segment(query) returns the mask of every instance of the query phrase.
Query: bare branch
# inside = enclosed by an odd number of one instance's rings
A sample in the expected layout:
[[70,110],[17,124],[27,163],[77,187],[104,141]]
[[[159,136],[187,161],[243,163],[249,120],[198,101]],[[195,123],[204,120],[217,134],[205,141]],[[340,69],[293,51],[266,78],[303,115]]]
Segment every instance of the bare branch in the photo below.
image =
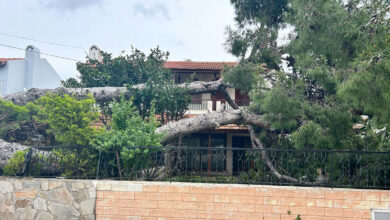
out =
[[[266,151],[261,151],[262,158],[263,158],[266,164],[270,170],[273,175],[279,179],[285,180],[291,182],[297,183],[301,183],[307,185],[313,185],[313,183],[301,181],[297,179],[286,175],[280,174],[274,166],[266,153]],[[251,125],[249,125],[247,126],[251,139],[252,145],[257,148],[261,149],[265,149],[264,148],[260,140],[257,138],[253,128]]]
[[[66,88],[60,87],[55,89],[38,89],[34,88],[24,92],[15,93],[7,95],[1,98],[5,100],[11,101],[15,104],[19,105],[23,105],[27,103],[35,100],[47,93],[62,94],[74,95],[78,99],[85,99],[90,92],[97,101],[109,101],[119,97],[123,94],[126,96],[131,96],[131,92],[125,87],[104,87],[82,88]],[[222,79],[216,81],[208,82],[198,81],[190,83],[184,83],[176,86],[181,87],[187,88],[190,95],[197,94],[206,93],[210,93],[218,91],[223,84]],[[139,84],[132,87],[134,89],[141,89],[145,88],[145,84]]]

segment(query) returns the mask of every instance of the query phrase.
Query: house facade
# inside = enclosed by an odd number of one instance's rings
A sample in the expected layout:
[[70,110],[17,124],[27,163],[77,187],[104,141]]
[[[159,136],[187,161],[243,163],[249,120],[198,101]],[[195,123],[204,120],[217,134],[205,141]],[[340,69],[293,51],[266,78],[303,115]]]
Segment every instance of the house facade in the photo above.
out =
[[2,96],[13,93],[25,91],[33,88],[48,89],[52,89],[61,86],[61,78],[54,69],[49,63],[46,59],[40,57],[40,53],[39,49],[31,45],[26,47],[25,54],[25,58],[0,58],[0,96]]
[[[199,153],[192,156],[204,158],[216,157],[225,158],[222,160],[202,160],[201,164],[195,164],[196,168],[202,169],[205,171],[209,170],[225,172],[230,175],[243,169],[242,165],[239,161],[246,155],[232,155],[240,152],[228,150],[228,148],[251,148],[251,143],[249,134],[245,126],[232,124],[221,126],[214,130],[207,130],[189,135],[183,138],[183,145],[191,147],[201,147],[209,150],[199,150]],[[167,61],[164,66],[170,69],[174,74],[175,82],[179,84],[188,81],[215,81],[221,78],[225,69],[239,64],[235,62],[204,62],[182,61]],[[218,110],[224,103],[227,110],[233,108],[227,103],[222,94],[217,92],[195,95],[193,95],[191,102],[188,107],[187,116],[192,117],[201,114]],[[240,107],[249,106],[249,98],[247,93],[242,93],[239,89],[227,88],[229,94]],[[213,148],[227,148],[223,151],[212,151]]]

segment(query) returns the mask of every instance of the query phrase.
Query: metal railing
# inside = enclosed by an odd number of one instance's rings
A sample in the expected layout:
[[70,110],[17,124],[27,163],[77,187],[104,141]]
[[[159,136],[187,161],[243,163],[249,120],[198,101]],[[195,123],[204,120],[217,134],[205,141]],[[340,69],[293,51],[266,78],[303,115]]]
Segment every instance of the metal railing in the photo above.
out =
[[[212,111],[219,108],[219,105],[220,107],[222,103],[225,103],[225,106],[226,110],[230,110],[233,109],[226,101],[222,100],[202,99],[193,99],[191,103],[189,104],[188,109],[188,110],[193,111],[193,110],[198,111],[204,111],[208,110]],[[249,106],[250,102],[249,100],[232,100],[234,101],[240,106]]]
[[[24,168],[18,175],[41,177],[92,178],[101,179],[110,179],[178,181],[225,183],[263,184],[282,185],[300,185],[361,188],[390,188],[390,152],[333,151],[325,150],[268,149],[237,148],[177,147],[140,147],[134,148],[130,147],[122,148],[120,155],[120,169],[118,168],[116,154],[112,152],[100,152],[90,147],[31,147],[26,155]],[[298,181],[290,181],[276,176],[273,171],[263,158],[265,154],[275,170],[282,175],[290,177]]]

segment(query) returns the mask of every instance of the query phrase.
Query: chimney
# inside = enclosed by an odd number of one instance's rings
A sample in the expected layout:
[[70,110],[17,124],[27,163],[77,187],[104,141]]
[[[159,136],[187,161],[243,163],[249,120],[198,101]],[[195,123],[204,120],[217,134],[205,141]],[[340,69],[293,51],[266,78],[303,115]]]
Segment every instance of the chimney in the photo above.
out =
[[36,64],[40,58],[40,50],[37,48],[31,45],[30,45],[26,47],[25,56],[25,79],[24,88],[27,90],[31,89],[32,85],[33,76],[34,70],[35,67],[36,69]]
[[92,45],[89,50],[89,53],[88,58],[94,60],[98,60],[96,61],[102,62],[101,50],[95,45]]

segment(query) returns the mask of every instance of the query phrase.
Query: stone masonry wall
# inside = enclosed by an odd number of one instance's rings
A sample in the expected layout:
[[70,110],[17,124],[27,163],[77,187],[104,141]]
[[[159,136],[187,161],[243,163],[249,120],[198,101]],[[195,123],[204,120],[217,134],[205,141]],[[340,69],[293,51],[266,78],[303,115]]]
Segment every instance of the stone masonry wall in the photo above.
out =
[[0,219],[3,220],[55,220],[70,220],[74,219],[91,220],[95,219],[95,214],[96,188],[93,181],[85,180],[44,179],[14,178],[0,178]]
[[334,189],[328,188],[251,185],[154,182],[87,180],[46,179],[16,178],[0,178],[0,220],[7,220],[69,220],[75,219],[88,220],[96,219],[101,220],[139,220],[143,219],[154,220],[204,219],[265,220],[271,219],[284,220],[295,220],[299,214],[301,220],[370,220],[372,210],[390,210],[390,190],[382,190]]
[[280,220],[295,220],[298,215],[304,220],[366,220],[371,219],[371,209],[390,209],[390,190],[384,190],[330,189],[332,188],[308,187],[270,186],[258,185],[210,184],[152,182],[106,181],[97,183],[96,220],[139,220],[143,219],[152,220],[206,219],[259,220],[275,219]]

